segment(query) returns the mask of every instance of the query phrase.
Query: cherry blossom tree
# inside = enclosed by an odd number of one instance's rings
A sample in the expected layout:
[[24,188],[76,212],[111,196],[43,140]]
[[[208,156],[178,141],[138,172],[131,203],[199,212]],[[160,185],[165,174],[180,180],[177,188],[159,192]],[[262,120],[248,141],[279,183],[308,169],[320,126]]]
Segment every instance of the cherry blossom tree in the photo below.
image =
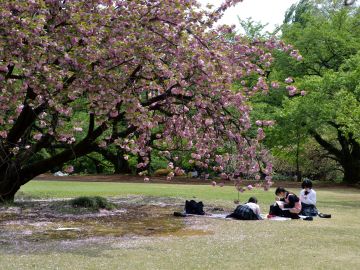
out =
[[[236,159],[237,167],[232,173],[236,175],[249,174],[256,176],[260,169],[271,175],[271,166],[261,159],[261,154],[265,154],[259,143],[264,137],[263,129],[259,126],[257,136],[246,136],[250,128],[248,97],[252,92],[269,90],[265,74],[272,61],[271,50],[278,49],[291,51],[291,47],[275,40],[251,41],[235,34],[231,26],[214,26],[227,8],[241,1],[226,0],[219,8],[202,10],[196,0],[174,0],[168,1],[146,0],[73,0],[30,0],[26,1],[0,1],[0,201],[11,201],[20,187],[38,175],[91,152],[100,147],[116,144],[126,152],[141,156],[143,161],[137,166],[146,167],[151,149],[148,142],[155,138],[157,143],[170,150],[177,144],[191,152],[192,159],[198,166],[209,167],[227,177],[233,176],[224,170],[230,161]],[[56,149],[51,156],[40,156],[41,150],[51,148]],[[231,142],[234,152],[217,151],[225,148]],[[73,166],[67,166],[64,170],[71,172]],[[174,172],[181,173],[181,168],[174,168]],[[86,116],[82,118],[75,117],[79,113]],[[234,82],[241,82],[238,87],[234,87]]]

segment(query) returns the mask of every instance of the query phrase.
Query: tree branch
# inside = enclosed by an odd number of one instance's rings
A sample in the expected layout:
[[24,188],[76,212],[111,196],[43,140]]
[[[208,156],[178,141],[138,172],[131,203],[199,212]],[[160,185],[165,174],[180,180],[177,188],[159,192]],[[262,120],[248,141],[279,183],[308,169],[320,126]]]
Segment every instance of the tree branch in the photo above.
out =
[[340,150],[339,150],[331,144],[323,139],[315,130],[309,130],[310,135],[326,150],[331,154],[340,159],[342,158],[342,154]]
[[29,105],[25,104],[25,105],[15,123],[9,132],[7,139],[7,143],[11,145],[17,143],[24,133],[28,128],[30,126],[33,124],[39,114],[45,109],[46,105],[42,104],[33,110]]
[[23,168],[21,172],[23,175],[22,185],[26,183],[33,178],[38,175],[46,172],[55,166],[63,164],[78,157],[80,157],[92,152],[96,146],[95,141],[98,137],[102,135],[105,130],[107,129],[107,125],[104,123],[96,128],[91,134],[87,136],[81,141],[72,148],[64,150],[64,151],[51,157],[47,159],[42,160],[26,166]]

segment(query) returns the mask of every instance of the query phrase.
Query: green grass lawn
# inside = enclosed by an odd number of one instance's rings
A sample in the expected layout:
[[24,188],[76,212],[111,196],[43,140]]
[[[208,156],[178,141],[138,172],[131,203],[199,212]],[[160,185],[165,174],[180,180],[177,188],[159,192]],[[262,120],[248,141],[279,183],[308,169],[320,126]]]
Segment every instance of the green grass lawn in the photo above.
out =
[[[186,223],[204,231],[204,234],[189,236],[179,234],[144,237],[130,236],[126,238],[91,246],[70,252],[63,250],[56,252],[51,251],[27,254],[26,250],[21,250],[16,254],[0,254],[0,269],[360,269],[360,189],[320,189],[316,188],[318,200],[318,207],[321,212],[333,214],[331,219],[323,219],[317,218],[313,221],[294,220],[290,221],[241,221],[212,219],[201,217],[183,219]],[[96,195],[114,197],[123,197],[129,195],[140,195],[164,197],[176,197],[184,200],[193,198],[203,201],[205,205],[215,205],[231,209],[235,207],[233,200],[237,198],[237,193],[233,187],[214,187],[202,185],[176,185],[164,184],[92,183],[76,182],[32,181],[21,189],[22,195],[39,198],[66,198],[87,195]],[[245,201],[250,196],[257,196],[263,212],[267,212],[269,205],[274,199],[273,188],[269,193],[257,189],[240,194],[240,200]],[[292,189],[296,194],[300,191]]]
[[[188,198],[196,197],[196,199],[214,201],[218,200],[227,201],[232,201],[238,197],[238,194],[234,187],[230,186],[218,187],[214,187],[210,185],[195,185],[173,184],[136,183],[111,183],[89,182],[46,181],[32,181],[20,188],[21,193],[36,198],[66,198],[80,196],[92,196],[96,195],[113,197],[114,196],[140,195],[165,197]],[[244,199],[251,195],[259,196],[259,198],[266,199],[266,203],[273,200],[275,195],[271,192],[264,192],[261,190],[253,190],[253,191],[240,194],[240,199]]]

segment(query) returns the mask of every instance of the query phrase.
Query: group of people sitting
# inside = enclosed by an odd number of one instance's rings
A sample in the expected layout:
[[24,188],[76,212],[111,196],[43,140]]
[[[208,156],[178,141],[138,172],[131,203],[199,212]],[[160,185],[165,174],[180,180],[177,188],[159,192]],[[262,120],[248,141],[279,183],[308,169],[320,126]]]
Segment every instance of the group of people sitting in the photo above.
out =
[[[309,180],[304,180],[302,183],[302,189],[298,198],[298,196],[282,187],[278,187],[275,192],[276,198],[276,202],[270,206],[270,210],[268,216],[270,218],[276,216],[285,217],[293,219],[299,219],[301,216],[312,217],[307,220],[311,220],[313,216],[330,217],[329,215],[319,214],[316,205],[316,192],[312,188],[312,182]],[[233,213],[226,217],[246,220],[259,220],[263,219],[260,214],[260,208],[255,197],[250,197],[247,203],[238,206]]]

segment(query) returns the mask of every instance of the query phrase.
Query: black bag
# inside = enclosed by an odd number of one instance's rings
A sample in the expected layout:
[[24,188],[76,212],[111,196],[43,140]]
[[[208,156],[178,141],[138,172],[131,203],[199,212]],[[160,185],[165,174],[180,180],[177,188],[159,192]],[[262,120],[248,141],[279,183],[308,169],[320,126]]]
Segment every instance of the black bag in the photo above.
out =
[[331,218],[331,214],[326,214],[320,213],[317,215],[321,218]]
[[204,206],[202,202],[197,202],[193,200],[187,201],[189,200],[186,200],[185,205],[185,213],[187,214],[204,215],[205,213],[203,209]]
[[251,208],[247,205],[240,205],[238,206],[237,206],[233,213],[227,216],[226,218],[233,218],[241,220],[258,220],[260,219],[258,215],[255,214]]

